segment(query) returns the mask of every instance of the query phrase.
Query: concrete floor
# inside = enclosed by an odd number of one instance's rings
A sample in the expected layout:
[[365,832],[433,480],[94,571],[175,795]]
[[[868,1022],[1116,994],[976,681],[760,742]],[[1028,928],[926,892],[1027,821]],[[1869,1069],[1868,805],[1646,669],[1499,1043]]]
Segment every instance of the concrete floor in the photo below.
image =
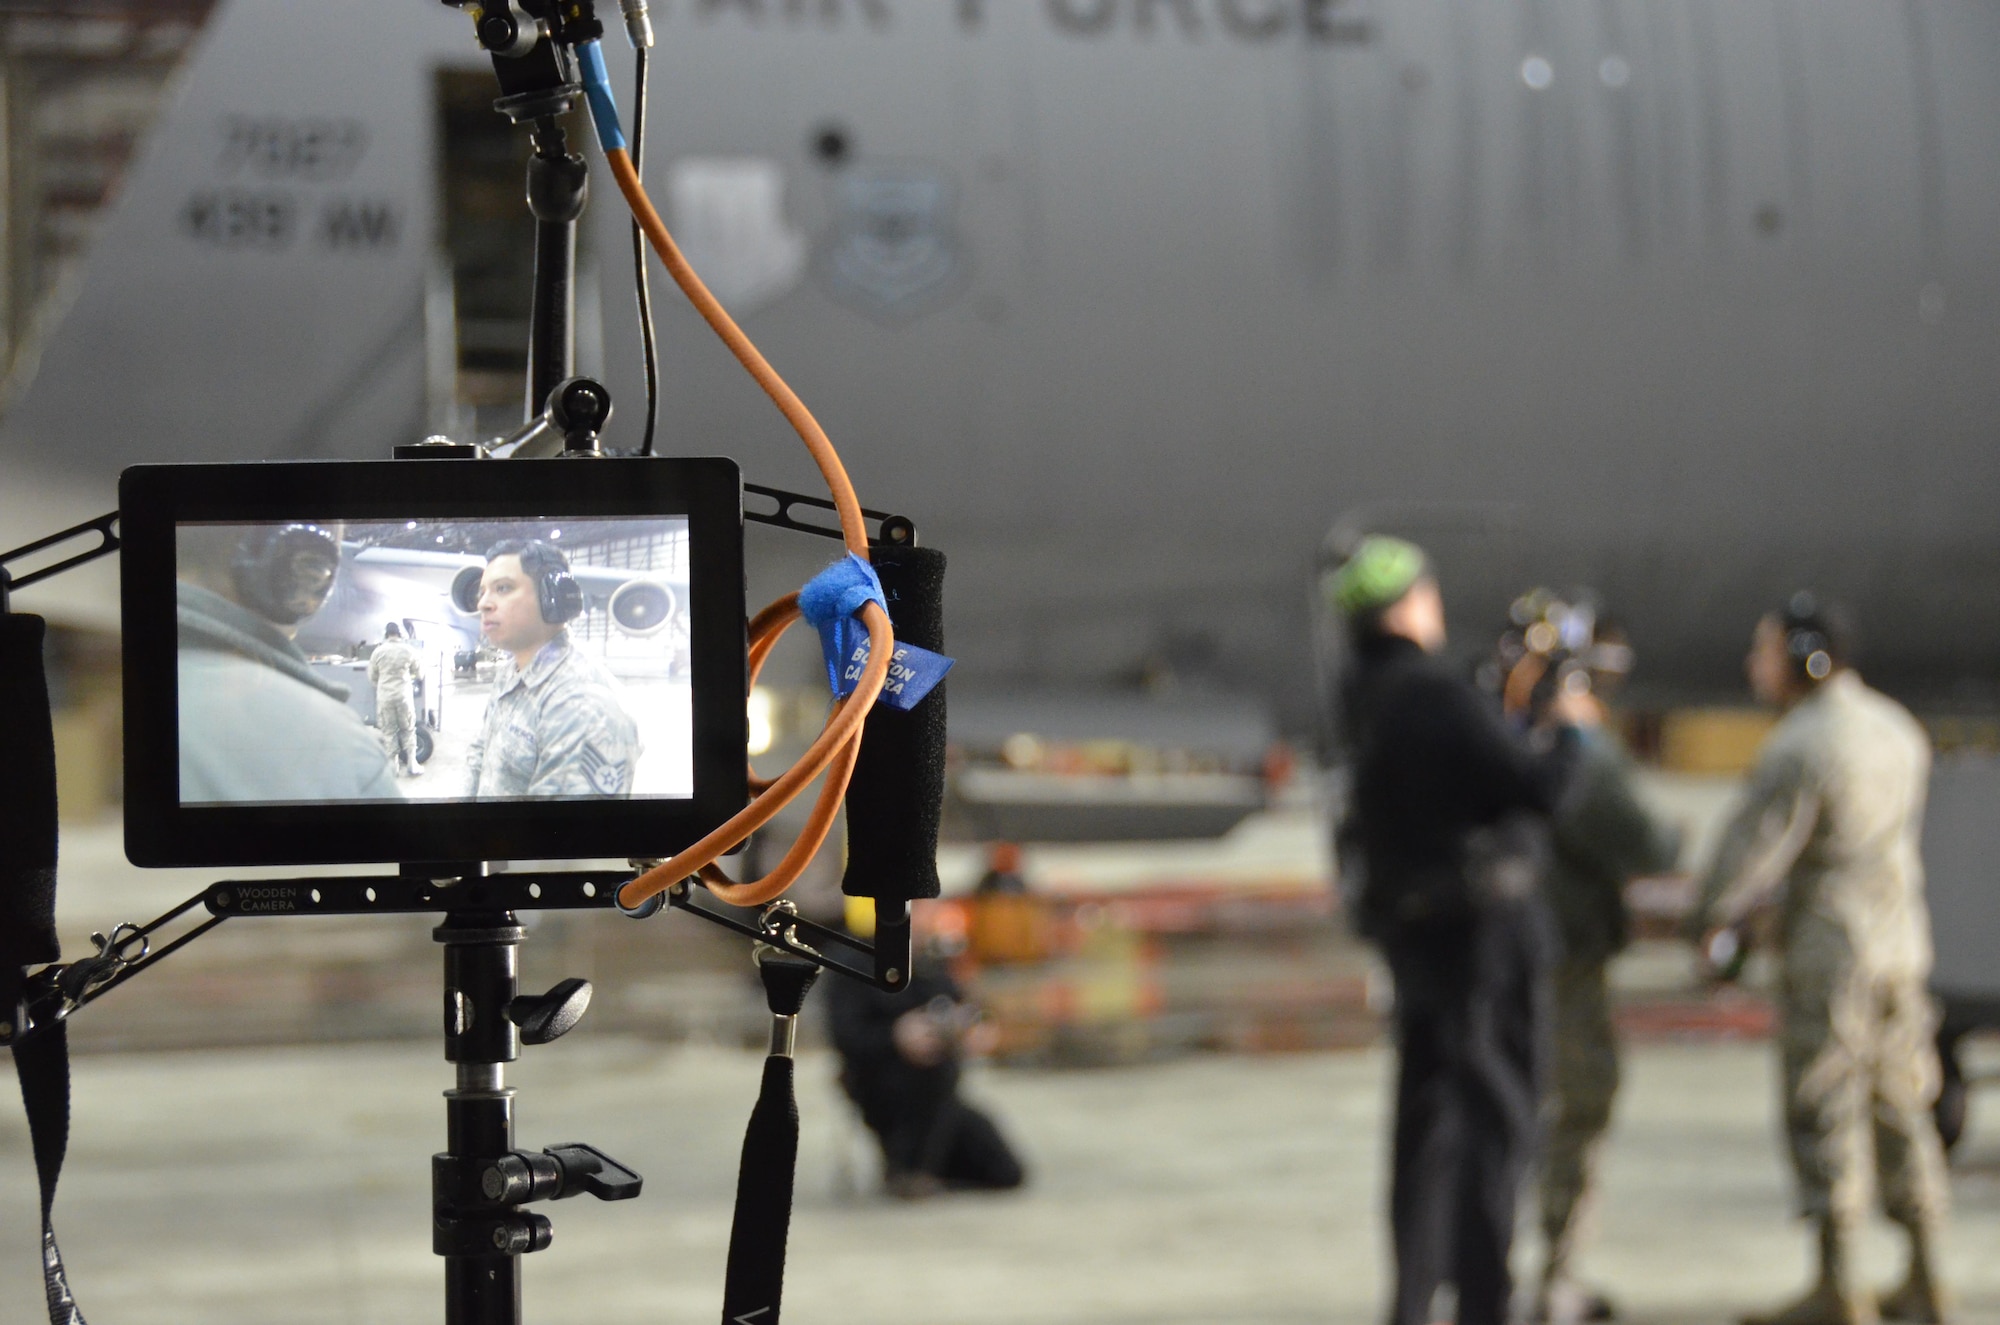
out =
[[[1386,1256],[1379,1223],[1386,1054],[1374,1050],[1296,1056],[1204,1057],[1093,1072],[977,1071],[971,1093],[993,1106],[1034,1167],[1032,1187],[1018,1195],[899,1204],[850,1192],[862,1147],[821,1054],[801,1062],[803,1141],[784,1315],[789,1322],[1365,1322],[1377,1318]],[[448,1069],[431,1046],[412,1043],[90,1056],[77,1061],[74,1134],[57,1220],[82,1304],[92,1321],[154,1325],[353,1325],[441,1320],[440,1268],[427,1249],[427,1156],[440,1146]],[[587,1029],[515,1066],[522,1144],[589,1140],[647,1175],[645,1196],[617,1206],[578,1200],[552,1207],[556,1245],[525,1261],[526,1318],[537,1325],[715,1320],[741,1130],[757,1086],[755,1053],[590,1036]],[[1600,1235],[1588,1264],[1641,1325],[1697,1325],[1775,1301],[1803,1281],[1806,1241],[1787,1213],[1787,1179],[1775,1146],[1768,1048],[1726,1043],[1635,1047],[1607,1169]],[[1970,1325],[2000,1322],[2000,1100],[1980,1100],[1954,1176],[1959,1207],[1948,1258]],[[39,1322],[32,1166],[18,1106],[0,1107],[0,1322]],[[1868,1262],[1883,1281],[1896,1272],[1894,1240],[1878,1229]]]

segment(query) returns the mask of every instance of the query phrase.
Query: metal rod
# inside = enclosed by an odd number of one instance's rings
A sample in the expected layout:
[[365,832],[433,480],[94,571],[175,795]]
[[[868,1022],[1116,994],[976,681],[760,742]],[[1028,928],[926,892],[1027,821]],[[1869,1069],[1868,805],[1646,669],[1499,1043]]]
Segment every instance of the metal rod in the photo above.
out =
[[[457,1067],[457,1086],[446,1093],[447,1143],[443,1164],[433,1167],[434,1222],[441,1235],[469,1221],[520,1213],[515,1208],[474,1212],[459,1207],[444,1175],[454,1168],[507,1156],[513,1149],[512,1090],[504,1085],[504,1064],[519,1057],[519,1035],[506,1010],[517,992],[517,951],[526,934],[511,913],[451,911],[432,935],[444,947],[445,1057]],[[471,1253],[437,1243],[445,1262],[446,1325],[521,1325],[521,1256],[501,1251]]]
[[69,540],[93,533],[99,536],[100,544],[54,564],[23,575],[6,575],[5,582],[9,591],[20,589],[117,551],[122,542],[113,526],[119,521],[119,512],[113,511],[86,522],[0,554],[0,569],[7,563]]
[[553,388],[572,374],[574,358],[574,302],[576,222],[537,220],[529,358],[529,377],[525,419],[532,423],[541,413]]
[[[743,516],[746,520],[801,532],[836,538],[844,537],[837,527],[805,522],[794,517],[791,512],[792,506],[803,506],[831,512],[837,510],[835,504],[827,499],[747,482],[743,484],[744,492],[768,498],[776,504],[776,511],[768,513],[746,509]],[[879,544],[916,545],[915,524],[906,517],[862,507],[863,517],[878,521],[878,534],[869,541]]]
[[573,374],[577,224],[588,197],[588,170],[583,157],[567,151],[564,131],[552,117],[537,119],[532,134],[534,150],[527,164],[527,200],[536,225],[527,389],[524,420],[531,422],[544,410],[555,387]]
[[459,878],[451,883],[413,876],[321,876],[217,882],[207,889],[202,899],[213,914],[243,916],[386,914],[479,909],[502,911],[609,908],[619,887],[631,879],[631,871],[598,871],[507,873]]
[[209,918],[192,930],[140,961],[129,965],[117,975],[92,991],[76,1004],[80,1008],[90,1004],[209,931],[223,923],[229,917],[218,915]]
[[[741,916],[761,913],[743,912],[739,915],[714,907],[696,902],[693,888],[670,888],[665,895],[672,906],[861,982],[881,987],[875,971],[875,952],[871,946],[851,936],[793,915],[787,915],[782,925],[767,927]],[[864,967],[807,945],[798,938],[801,933],[814,944],[838,944],[866,956],[871,964]]]

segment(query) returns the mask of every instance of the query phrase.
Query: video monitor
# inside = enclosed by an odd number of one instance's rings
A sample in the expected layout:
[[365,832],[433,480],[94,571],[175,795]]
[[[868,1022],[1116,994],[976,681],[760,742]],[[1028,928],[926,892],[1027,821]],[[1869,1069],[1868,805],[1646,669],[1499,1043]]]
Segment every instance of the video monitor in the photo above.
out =
[[729,817],[747,798],[741,486],[734,462],[720,459],[564,459],[539,461],[426,460],[135,466],[121,480],[128,857],[140,866],[464,861],[668,856]]

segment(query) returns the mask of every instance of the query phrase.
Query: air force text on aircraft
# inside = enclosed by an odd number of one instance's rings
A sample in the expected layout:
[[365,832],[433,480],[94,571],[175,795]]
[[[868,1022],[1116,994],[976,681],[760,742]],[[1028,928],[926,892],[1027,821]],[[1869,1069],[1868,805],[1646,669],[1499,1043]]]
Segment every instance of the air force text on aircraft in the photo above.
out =
[[392,250],[400,240],[401,212],[395,200],[354,193],[343,185],[368,150],[368,128],[358,120],[229,114],[217,123],[213,176],[192,189],[178,217],[184,234],[195,242],[216,248],[279,251],[307,241],[333,252],[371,253]]
[[[1044,0],[1035,7],[1050,29],[1067,36],[1086,37],[1171,35],[1196,40],[1209,38],[1249,43],[1269,43],[1289,38],[1335,44],[1360,44],[1372,39],[1373,25],[1350,0]],[[684,8],[700,23],[732,17],[757,24],[833,27],[851,23],[874,29],[890,29],[912,0],[695,0]],[[954,6],[958,28],[973,33],[1020,0],[956,0]],[[936,0],[914,0],[930,7]]]

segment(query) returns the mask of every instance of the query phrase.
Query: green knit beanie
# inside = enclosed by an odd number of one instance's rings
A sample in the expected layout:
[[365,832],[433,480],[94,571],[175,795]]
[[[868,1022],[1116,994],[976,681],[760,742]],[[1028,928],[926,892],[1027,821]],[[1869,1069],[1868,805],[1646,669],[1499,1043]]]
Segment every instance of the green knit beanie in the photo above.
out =
[[1349,558],[1322,579],[1322,588],[1329,605],[1347,617],[1355,617],[1386,607],[1399,600],[1427,571],[1427,561],[1421,549],[1405,540],[1384,536],[1370,536],[1363,539]]

